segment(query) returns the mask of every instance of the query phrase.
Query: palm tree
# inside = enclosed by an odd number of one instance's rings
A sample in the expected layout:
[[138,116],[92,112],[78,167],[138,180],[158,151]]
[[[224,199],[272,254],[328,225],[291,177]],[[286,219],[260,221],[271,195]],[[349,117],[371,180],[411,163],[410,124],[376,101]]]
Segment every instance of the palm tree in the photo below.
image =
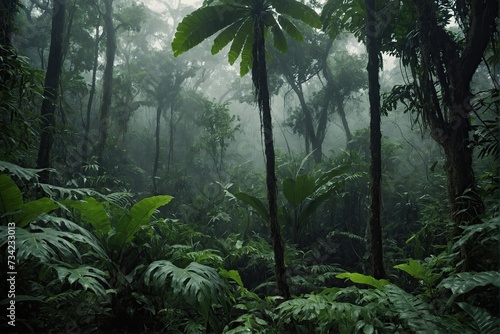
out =
[[241,55],[240,72],[242,76],[252,70],[252,79],[255,91],[255,95],[261,116],[263,130],[266,162],[266,178],[269,212],[269,220],[275,259],[275,271],[278,288],[282,296],[287,300],[290,296],[289,288],[286,281],[284,259],[284,251],[278,222],[277,197],[277,188],[275,172],[275,160],[270,102],[266,63],[266,53],[265,40],[266,34],[270,31],[273,37],[274,45],[279,51],[286,52],[287,44],[283,30],[295,40],[302,41],[304,37],[291,20],[296,19],[316,28],[321,28],[320,18],[314,10],[299,1],[293,0],[205,0],[204,5],[184,18],[178,26],[172,45],[175,57],[197,45],[207,38],[220,31],[214,41],[211,54],[216,54],[232,41],[228,56],[229,63],[233,64]]

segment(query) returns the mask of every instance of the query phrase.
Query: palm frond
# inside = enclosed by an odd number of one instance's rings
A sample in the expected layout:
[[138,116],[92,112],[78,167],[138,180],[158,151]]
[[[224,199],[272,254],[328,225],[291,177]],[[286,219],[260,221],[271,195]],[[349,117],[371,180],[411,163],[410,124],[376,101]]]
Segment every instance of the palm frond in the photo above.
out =
[[172,44],[172,49],[175,57],[189,50],[217,32],[231,24],[244,15],[244,11],[236,7],[225,4],[215,5],[202,7],[196,10],[187,16],[179,23]]
[[319,15],[310,7],[298,1],[294,0],[270,0],[269,2],[278,13],[290,16],[294,19],[299,20],[315,28],[320,29],[322,25]]

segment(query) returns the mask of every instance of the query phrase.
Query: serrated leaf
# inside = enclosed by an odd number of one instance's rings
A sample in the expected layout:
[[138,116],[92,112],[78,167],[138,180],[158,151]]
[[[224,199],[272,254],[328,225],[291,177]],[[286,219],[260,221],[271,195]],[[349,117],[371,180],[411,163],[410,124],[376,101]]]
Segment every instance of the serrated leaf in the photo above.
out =
[[83,266],[76,268],[69,268],[58,266],[55,267],[58,277],[61,281],[67,280],[71,284],[76,283],[82,286],[85,291],[89,290],[101,297],[106,298],[107,295],[105,285],[107,285],[107,274],[101,270],[90,266]]

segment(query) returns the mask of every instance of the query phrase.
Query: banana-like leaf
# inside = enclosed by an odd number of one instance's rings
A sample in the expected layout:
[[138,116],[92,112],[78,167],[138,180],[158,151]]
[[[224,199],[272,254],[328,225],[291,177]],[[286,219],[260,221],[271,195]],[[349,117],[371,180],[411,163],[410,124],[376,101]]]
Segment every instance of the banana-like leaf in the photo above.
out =
[[116,234],[111,236],[111,241],[114,245],[119,247],[132,240],[134,236],[141,228],[143,226],[149,223],[150,218],[156,209],[169,203],[173,197],[166,195],[162,195],[158,196],[155,196],[143,199],[137,203],[130,209],[129,213],[125,214],[118,222],[116,226]]
[[316,183],[313,177],[309,175],[300,175],[293,179],[285,179],[283,182],[283,193],[288,202],[292,207],[296,207],[302,203],[306,199],[313,194],[316,189]]
[[14,216],[13,219],[18,227],[25,227],[36,218],[43,214],[48,213],[59,208],[59,205],[52,200],[46,197],[44,197],[37,200],[32,201],[24,204],[23,205],[19,213]]
[[21,209],[23,204],[22,194],[17,186],[10,176],[5,174],[0,174],[0,218],[9,213],[12,214],[17,211]]
[[378,289],[383,289],[386,285],[390,284],[387,280],[383,279],[375,279],[374,277],[365,275],[358,273],[351,273],[348,272],[336,275],[337,278],[342,279],[348,279],[355,283],[369,285]]
[[500,288],[500,273],[496,271],[487,271],[485,272],[467,272],[457,273],[450,276],[442,280],[438,286],[438,288],[443,287],[451,290],[454,295],[460,295],[468,292],[477,287],[485,286],[490,284]]
[[89,290],[98,296],[106,298],[107,292],[105,287],[107,280],[108,275],[103,271],[93,267],[89,266],[83,266],[76,268],[68,268],[60,266],[55,267],[58,277],[62,282],[66,280],[71,284],[76,283],[82,286],[85,291]]
[[464,302],[459,302],[458,305],[471,317],[472,321],[467,321],[467,326],[471,328],[475,333],[500,333],[500,319],[491,315],[485,310],[481,308],[474,306]]
[[81,213],[83,221],[93,226],[95,230],[98,235],[103,235],[108,233],[111,229],[111,224],[107,213],[102,204],[92,197],[87,197],[82,200],[67,200],[62,202],[65,206],[71,207],[77,210]]
[[261,200],[255,197],[242,192],[234,194],[235,197],[248,205],[250,205],[262,218],[267,221],[269,218],[268,212],[265,205],[264,204]]
[[203,315],[207,316],[213,304],[224,299],[227,292],[227,287],[224,281],[215,269],[195,262],[190,263],[186,268],[180,268],[176,266],[169,261],[162,260],[151,263],[145,273],[144,279],[146,284],[154,287],[163,291],[166,284],[170,283],[174,293],[183,296],[188,303],[192,306],[200,309]]

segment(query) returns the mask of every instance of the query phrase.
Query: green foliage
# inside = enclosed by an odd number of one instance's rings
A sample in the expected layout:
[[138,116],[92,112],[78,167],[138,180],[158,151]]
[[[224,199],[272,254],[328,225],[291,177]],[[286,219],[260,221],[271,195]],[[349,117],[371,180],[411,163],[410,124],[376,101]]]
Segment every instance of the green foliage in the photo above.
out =
[[69,268],[60,266],[56,266],[55,268],[57,272],[59,280],[63,281],[67,280],[70,284],[77,283],[83,287],[84,291],[88,290],[92,291],[96,295],[105,299],[107,298],[107,294],[111,291],[105,289],[108,275],[103,271],[90,266],[82,266],[75,268]]
[[465,272],[453,274],[450,276],[444,279],[439,283],[438,288],[441,287],[448,289],[450,289],[453,294],[457,296],[468,292],[475,288],[482,287],[489,285],[493,285],[500,288],[500,273],[496,271],[487,271],[483,272]]
[[275,48],[283,52],[287,51],[287,42],[284,36],[283,30],[293,38],[299,41],[303,39],[302,35],[293,23],[286,17],[303,22],[315,28],[321,28],[321,22],[318,14],[310,7],[296,0],[272,0],[267,2],[255,1],[241,3],[237,1],[210,1],[184,18],[178,25],[172,45],[173,52],[176,57],[192,48],[211,36],[220,31],[214,40],[212,48],[212,54],[216,54],[232,41],[228,55],[228,60],[231,65],[241,56],[240,71],[241,76],[245,75],[252,68],[252,51],[254,40],[255,21],[256,16],[263,21],[266,30],[270,30],[273,36]]
[[389,283],[387,280],[381,279],[374,279],[373,277],[365,275],[358,273],[342,273],[335,276],[340,279],[344,278],[348,279],[355,283],[362,284],[364,284],[372,286],[378,289],[381,289]]
[[413,277],[422,280],[430,288],[436,280],[440,278],[440,275],[436,274],[429,268],[421,264],[417,261],[410,258],[407,264],[400,264],[393,267],[404,271]]

